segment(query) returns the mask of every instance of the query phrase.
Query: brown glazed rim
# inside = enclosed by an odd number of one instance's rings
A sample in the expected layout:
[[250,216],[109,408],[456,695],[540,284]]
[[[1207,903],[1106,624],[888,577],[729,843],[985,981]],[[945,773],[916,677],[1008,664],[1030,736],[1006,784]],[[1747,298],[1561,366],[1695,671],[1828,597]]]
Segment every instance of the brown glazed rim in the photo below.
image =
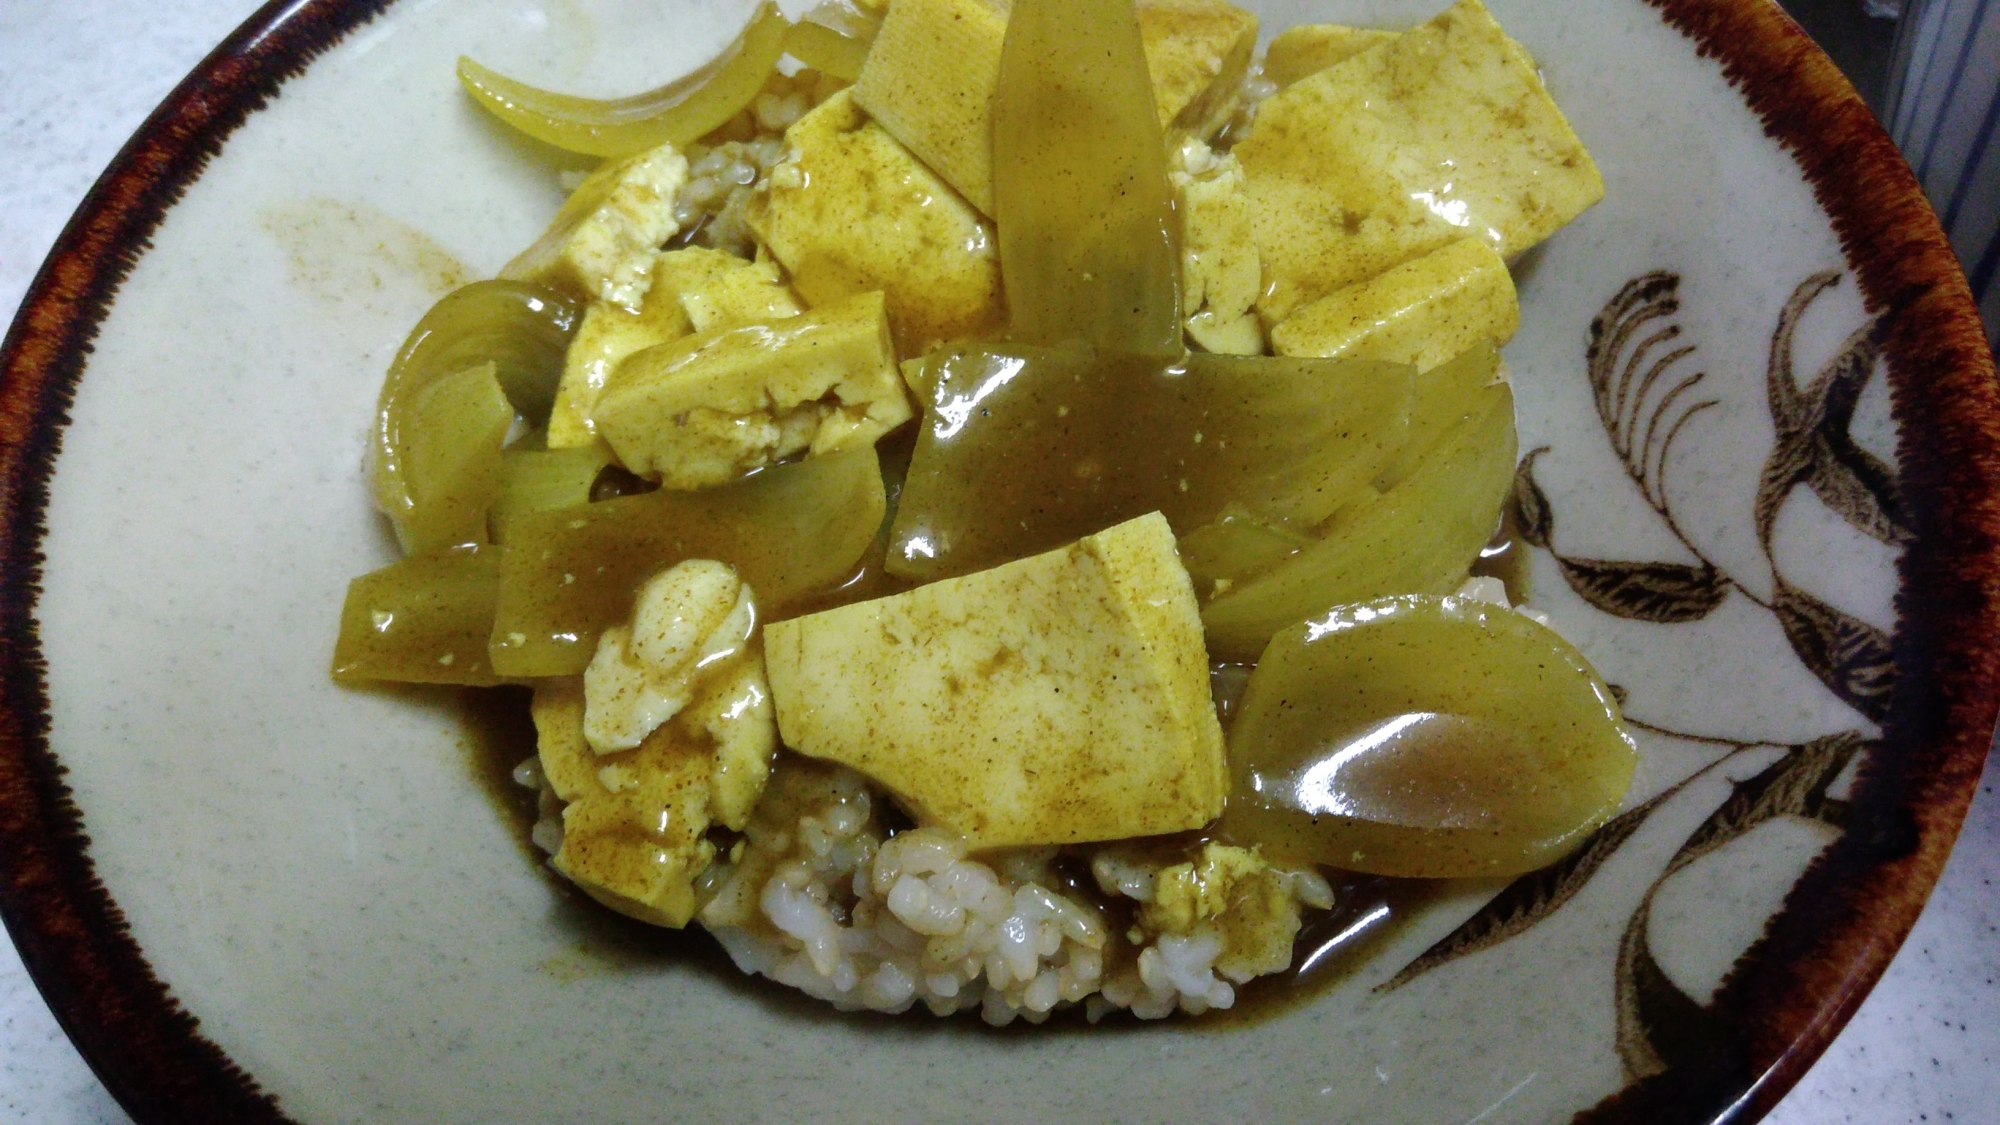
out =
[[1648,0],[1707,57],[1715,58],[1771,136],[1793,155],[1829,216],[1868,310],[1881,320],[1901,479],[1915,535],[1900,561],[1893,650],[1896,682],[1879,750],[1869,756],[1854,791],[1849,829],[1807,869],[1760,940],[1732,969],[1710,1004],[1714,1015],[1734,1032],[1700,1074],[1676,1070],[1629,1086],[1579,1118],[1580,1122],[1747,1121],[1763,1116],[1817,1059],[1880,977],[1914,924],[1945,863],[1978,781],[1994,733],[1996,648],[2000,637],[2000,383],[1962,270],[1910,168],[1844,76],[1778,5],[1761,0]]
[[206,1037],[155,976],[119,910],[94,872],[84,827],[49,742],[45,666],[34,619],[49,482],[74,393],[99,328],[128,272],[149,247],[158,224],[238,126],[275,96],[282,83],[387,6],[388,0],[270,0],[181,82],[112,161],[68,224],[34,281],[0,352],[0,912],[35,982],[69,1036],[113,1096],[138,1122],[267,1123],[287,1121],[273,1099]]
[[[1905,500],[1916,535],[1900,562],[1895,687],[1882,744],[1857,783],[1850,829],[1806,871],[1763,936],[1725,981],[1711,1006],[1735,1032],[1701,1073],[1672,1072],[1628,1086],[1578,1119],[1611,1122],[1743,1121],[1763,1115],[1813,1062],[1880,976],[1913,924],[1944,863],[1975,788],[1995,724],[1994,674],[2000,622],[2000,396],[1991,355],[1959,266],[1907,165],[1843,76],[1779,7],[1764,0],[1647,0],[1721,67],[1776,141],[1793,154],[1832,221],[1869,311],[1881,315]],[[0,865],[0,913],[55,1015],[115,1098],[140,1122],[285,1122],[276,1100],[208,1040],[155,976],[93,867],[81,819],[50,743],[44,665],[34,619],[49,482],[75,390],[99,325],[162,218],[241,123],[319,55],[393,0],[273,0],[219,46],[157,109],[104,173],[58,240],[0,351]]]

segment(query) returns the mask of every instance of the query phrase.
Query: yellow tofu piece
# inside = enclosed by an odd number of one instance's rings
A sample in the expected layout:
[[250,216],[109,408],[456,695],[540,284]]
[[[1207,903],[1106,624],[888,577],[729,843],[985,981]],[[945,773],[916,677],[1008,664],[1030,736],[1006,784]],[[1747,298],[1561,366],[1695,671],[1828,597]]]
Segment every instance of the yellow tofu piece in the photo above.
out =
[[885,598],[772,624],[765,631],[766,659],[782,739],[805,755],[846,764],[888,788],[924,823],[957,831],[975,848],[1117,839],[1198,828],[1220,813],[1228,785],[1222,740],[1208,686],[1207,659],[1193,590],[1164,517],[1153,512],[1045,554]]
[[1405,263],[1367,281],[1344,287],[1298,310],[1270,333],[1273,346],[1278,355],[1387,360],[1429,370],[1489,340],[1496,348],[1511,339],[1520,324],[1516,293],[1506,263],[1487,240],[1467,237]]
[[655,265],[656,285],[670,290],[679,301],[693,332],[708,332],[752,322],[796,315],[804,310],[771,261],[753,261],[706,247],[689,247],[660,255]]
[[[777,734],[761,653],[755,645],[750,592],[726,565],[708,560],[689,560],[653,578],[642,593],[632,622],[599,648],[600,659],[582,676],[539,681],[531,704],[543,774],[563,807],[563,844],[551,861],[558,870],[609,907],[653,924],[682,927],[697,908],[694,883],[716,854],[705,834],[712,821],[740,831],[762,795],[776,754]],[[640,675],[602,675],[606,653],[618,664],[635,657]],[[634,736],[606,742],[601,736],[607,725]]]
[[1480,237],[1509,259],[1537,243],[1603,196],[1603,181],[1590,157],[1545,90],[1526,51],[1506,35],[1477,0],[1462,0],[1432,21],[1298,82],[1262,104],[1250,134],[1236,147],[1268,287],[1259,309],[1267,324],[1279,324],[1300,306],[1461,238]]
[[[998,78],[1000,54],[1006,26],[1005,5],[991,0],[897,0],[891,7],[853,89],[855,100],[890,133],[983,213],[993,215],[990,106]],[[1210,137],[1236,112],[1240,85],[1254,54],[1257,26],[1255,16],[1219,0],[1142,0],[1136,13],[1162,124]]]
[[710,747],[673,724],[659,728],[636,749],[613,755],[597,755],[583,738],[584,695],[580,677],[541,681],[536,690],[532,707],[544,777],[563,801],[563,843],[551,861],[553,866],[595,899],[614,910],[657,925],[683,927],[697,908],[693,882],[714,858],[714,846],[703,836],[709,824],[710,782],[715,758]]
[[982,213],[993,214],[990,104],[997,82],[1006,19],[1003,8],[990,0],[894,0],[852,90],[853,98],[876,122]]
[[1240,106],[1242,86],[1253,60],[1258,32],[1256,15],[1221,0],[1144,0],[1137,7],[1138,22],[1161,125],[1204,139],[1212,137],[1234,116]]
[[1394,40],[1399,33],[1392,31],[1358,28],[1335,24],[1309,24],[1292,27],[1276,35],[1267,47],[1262,70],[1262,76],[1281,90],[1304,78],[1342,62],[1364,51]]
[[793,286],[809,305],[820,306],[873,290],[883,292],[899,354],[916,355],[933,343],[996,334],[1007,322],[994,228],[881,127],[868,121],[846,91],[830,98],[786,131],[792,158],[774,168],[767,193],[752,200],[745,213],[748,226],[791,275]]
[[1141,922],[1148,928],[1162,933],[1187,934],[1199,923],[1223,914],[1230,905],[1231,892],[1238,883],[1254,879],[1270,868],[1255,851],[1239,847],[1210,843],[1203,846],[1195,861],[1164,867],[1155,876],[1152,900],[1142,909]]
[[1264,332],[1252,308],[1262,289],[1261,261],[1256,249],[1241,171],[1232,156],[1215,157],[1203,142],[1189,137],[1180,147],[1178,166],[1169,176],[1180,198],[1183,221],[1182,286],[1187,335],[1207,351],[1226,354],[1263,355]]
[[818,455],[864,446],[914,416],[892,347],[883,294],[875,291],[796,315],[696,335],[630,356],[614,372],[591,413],[592,424],[627,469],[673,488],[697,488],[725,483],[748,471],[803,452]]
[[709,248],[691,247],[655,255],[651,272],[654,281],[636,313],[603,300],[591,303],[569,348],[549,424],[547,444],[552,450],[597,444],[589,414],[612,372],[628,355],[691,335],[759,320],[795,315],[802,309],[772,262],[755,262]]
[[651,270],[659,249],[679,231],[674,200],[687,178],[688,162],[670,143],[626,159],[607,163],[575,190],[540,239],[501,270],[501,277],[545,284],[585,299],[605,301],[636,312],[651,285]]
[[708,737],[713,747],[714,768],[710,778],[710,813],[713,821],[733,830],[742,830],[756,807],[768,781],[778,747],[778,734],[763,659],[761,653],[729,665],[682,715],[683,729],[698,729]]
[[599,443],[589,414],[614,370],[628,355],[688,336],[694,330],[676,293],[662,287],[649,292],[637,312],[601,300],[590,304],[568,348],[548,426],[547,444],[550,449],[588,447]]
[[899,368],[903,379],[915,403],[917,412],[921,412],[923,404],[930,402],[935,394],[935,377],[929,369],[926,356],[918,356],[900,361]]

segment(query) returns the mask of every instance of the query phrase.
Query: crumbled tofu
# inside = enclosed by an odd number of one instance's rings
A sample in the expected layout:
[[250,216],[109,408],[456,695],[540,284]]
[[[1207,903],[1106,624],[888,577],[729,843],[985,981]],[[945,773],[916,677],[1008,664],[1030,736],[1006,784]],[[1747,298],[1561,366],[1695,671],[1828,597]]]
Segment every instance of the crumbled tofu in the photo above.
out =
[[1464,237],[1485,239],[1504,257],[1513,257],[1546,237],[1603,196],[1603,181],[1587,152],[1547,94],[1526,51],[1506,35],[1477,0],[1463,0],[1432,21],[1298,82],[1261,104],[1252,132],[1234,150],[1244,172],[1252,219],[1268,285],[1259,309],[1267,324],[1283,323],[1298,307]]
[[703,333],[629,357],[614,373],[592,412],[592,424],[629,471],[658,478],[669,488],[698,488],[724,483],[745,472],[800,453],[819,455],[867,445],[914,414],[895,361],[882,293],[865,294],[803,314]]
[[676,726],[663,727],[638,748],[608,764],[592,752],[582,738],[583,693],[578,679],[544,680],[536,689],[533,710],[543,771],[557,797],[563,801],[561,843],[551,860],[552,866],[605,906],[650,923],[668,926],[684,926],[697,907],[693,881],[714,859],[714,846],[706,839],[712,752],[699,741],[684,737]]
[[653,577],[639,590],[631,624],[610,627],[602,633],[593,659],[583,674],[587,701],[585,736],[592,748],[602,754],[632,749],[654,730],[680,712],[690,701],[704,672],[737,658],[747,647],[756,622],[750,592],[728,565],[710,560],[687,560]]
[[[855,100],[884,128],[983,213],[993,215],[990,106],[997,83],[1006,22],[1005,4],[990,0],[899,0],[892,4],[853,89]],[[1162,124],[1208,138],[1234,115],[1243,79],[1253,56],[1258,26],[1254,15],[1218,0],[1141,0],[1136,14]]]
[[1323,878],[1310,871],[1286,871],[1273,866],[1253,850],[1208,842],[1194,861],[1163,868],[1153,876],[1150,899],[1140,908],[1139,925],[1156,933],[1185,936],[1207,931],[1219,936],[1222,948],[1214,966],[1217,973],[1239,983],[1285,969],[1291,962],[1294,940],[1301,925],[1301,906],[1331,907],[1332,895]]
[[1208,352],[1261,356],[1264,351],[1264,333],[1252,307],[1262,289],[1261,265],[1254,241],[1241,170],[1232,156],[1217,157],[1203,142],[1191,136],[1182,142],[1171,180],[1180,197],[1183,220],[1182,261],[1183,308],[1187,313],[1187,334]]
[[1372,359],[1410,364],[1426,371],[1482,343],[1505,344],[1519,327],[1519,308],[1507,264],[1487,240],[1467,237],[1409,261],[1371,279],[1339,289],[1303,307],[1271,331],[1271,342],[1278,355]]
[[675,197],[687,179],[688,162],[670,143],[605,166],[579,186],[538,241],[503,269],[501,277],[539,282],[584,298],[604,301],[637,312],[651,284],[656,252],[680,230],[675,215]]
[[1208,685],[1207,658],[1194,594],[1165,518],[1155,512],[1038,556],[889,597],[773,624],[764,634],[774,702],[784,742],[805,754],[851,766],[899,796],[922,822],[952,829],[977,847],[1065,843],[1159,834],[1198,827],[1219,814],[1228,783],[1221,735]]
[[563,807],[561,841],[552,859],[554,867],[608,907],[655,924],[681,927],[696,910],[695,880],[714,858],[714,847],[704,836],[712,822],[741,830],[763,791],[776,750],[776,729],[761,657],[749,640],[755,620],[750,592],[724,564],[703,560],[681,564],[648,583],[620,640],[599,646],[599,659],[585,675],[540,681],[533,702],[541,775]]
[[[761,908],[760,893],[781,866],[801,853],[811,855],[815,843],[823,851],[836,840],[846,843],[865,825],[872,826],[874,801],[865,780],[853,771],[832,767],[788,754],[772,764],[767,783],[743,829],[746,835],[727,858],[729,874],[699,916],[707,928],[734,927],[774,934],[778,932]],[[871,855],[881,841],[876,837],[862,844]],[[856,850],[851,843],[841,851]]]
[[1255,852],[1239,847],[1209,844],[1202,849],[1198,865],[1192,861],[1163,868],[1155,874],[1141,923],[1160,932],[1187,933],[1199,922],[1221,915],[1230,905],[1231,892],[1240,883],[1253,879],[1269,868]]
[[1364,51],[1394,40],[1398,32],[1358,28],[1335,24],[1309,24],[1291,27],[1275,36],[1266,50],[1262,71],[1263,77],[1279,89],[1285,88],[1304,78],[1338,64]]
[[1007,323],[996,236],[992,226],[882,128],[868,120],[845,91],[830,98],[786,132],[792,156],[773,171],[769,191],[749,204],[746,223],[789,273],[796,291],[813,307],[872,291],[883,292],[899,353],[916,355],[936,342],[994,335]]
[[748,323],[797,315],[804,310],[770,261],[752,261],[709,248],[692,247],[660,255],[656,267],[656,286],[670,290],[678,300],[694,332],[709,332]]

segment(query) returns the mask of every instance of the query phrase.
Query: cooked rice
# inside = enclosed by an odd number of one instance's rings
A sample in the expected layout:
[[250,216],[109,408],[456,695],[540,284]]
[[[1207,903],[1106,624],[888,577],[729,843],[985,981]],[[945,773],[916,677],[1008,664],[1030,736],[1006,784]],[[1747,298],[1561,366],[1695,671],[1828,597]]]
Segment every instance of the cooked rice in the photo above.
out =
[[818,73],[806,70],[793,75],[774,74],[750,107],[737,118],[685,150],[690,166],[687,180],[676,199],[676,217],[682,233],[676,240],[679,244],[705,246],[746,258],[755,256],[757,245],[742,216],[756,193],[766,190],[771,170],[785,158],[784,132],[839,86]]
[[[1329,909],[1335,896],[1324,878],[1309,870],[1281,872],[1287,917],[1279,919],[1284,954],[1251,971],[1229,963],[1231,927],[1223,920],[1204,921],[1185,933],[1165,932],[1140,908],[1153,901],[1160,871],[1199,850],[1199,844],[1098,846],[1087,853],[1089,880],[1064,879],[1056,848],[1018,848],[970,857],[958,837],[934,827],[887,833],[878,814],[884,799],[860,774],[788,760],[773,777],[771,791],[741,840],[701,878],[700,890],[711,898],[699,918],[744,972],[763,975],[844,1009],[902,1013],[920,1004],[938,1016],[975,1009],[988,1024],[1041,1023],[1056,1011],[1081,1006],[1092,1023],[1119,1009],[1148,1020],[1232,1006],[1236,985],[1286,965],[1302,908]],[[531,838],[551,855],[561,847],[561,805],[543,785],[542,813]],[[541,783],[532,759],[514,774],[523,785]]]

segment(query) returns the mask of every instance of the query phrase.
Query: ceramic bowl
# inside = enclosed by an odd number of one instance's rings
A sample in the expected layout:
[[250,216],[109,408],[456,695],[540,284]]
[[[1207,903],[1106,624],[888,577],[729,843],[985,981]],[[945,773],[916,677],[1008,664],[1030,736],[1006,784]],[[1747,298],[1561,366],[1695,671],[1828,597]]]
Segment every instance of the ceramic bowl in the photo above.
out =
[[[326,672],[344,583],[393,555],[359,475],[366,423],[383,368],[415,318],[447,288],[489,274],[538,231],[561,197],[548,156],[483,119],[451,78],[461,52],[544,83],[603,94],[650,85],[710,55],[744,15],[737,2],[305,0],[268,6],[182,85],[119,157],[62,238],[7,340],[0,400],[0,904],[39,985],[109,1089],[142,1121],[1229,1120],[1701,1122],[1768,1109],[1833,1036],[1907,933],[1950,847],[1993,729],[2000,419],[1992,365],[1959,272],[1905,165],[1832,65],[1766,0],[1493,0],[1605,171],[1608,198],[1518,265],[1523,329],[1509,348],[1524,456],[1517,484],[1537,603],[1619,689],[1645,755],[1627,809],[1566,862],[1509,884],[1453,884],[1393,928],[1362,914],[1330,984],[1246,1018],[992,1032],[973,1021],[839,1017],[728,971],[709,945],[617,924],[545,875],[481,781],[495,754],[448,696],[336,690]],[[1437,0],[1256,3],[1267,32],[1310,19],[1393,26],[1428,18]]]

